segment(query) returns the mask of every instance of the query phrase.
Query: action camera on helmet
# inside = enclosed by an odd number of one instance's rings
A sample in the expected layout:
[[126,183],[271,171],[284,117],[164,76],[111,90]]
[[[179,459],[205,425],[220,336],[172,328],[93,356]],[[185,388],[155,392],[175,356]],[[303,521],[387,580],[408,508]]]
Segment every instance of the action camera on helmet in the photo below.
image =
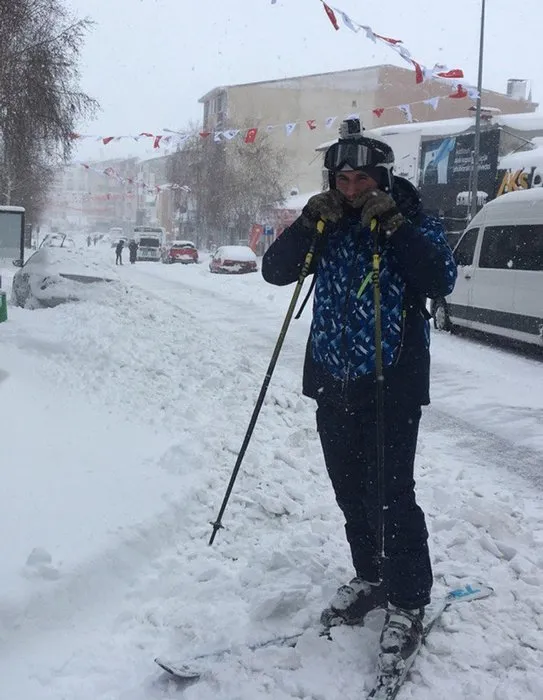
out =
[[339,139],[352,139],[361,136],[363,128],[361,126],[361,121],[357,118],[350,118],[342,121],[339,128]]

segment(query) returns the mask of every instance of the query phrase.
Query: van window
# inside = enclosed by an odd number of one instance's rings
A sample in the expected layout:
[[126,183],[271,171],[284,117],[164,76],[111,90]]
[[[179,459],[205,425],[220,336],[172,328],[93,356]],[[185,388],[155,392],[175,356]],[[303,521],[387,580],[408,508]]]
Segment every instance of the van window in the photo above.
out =
[[479,264],[483,268],[506,269],[539,271],[543,270],[543,225],[513,225],[511,226],[499,226],[486,228],[484,233]]
[[476,244],[479,231],[479,228],[472,228],[465,232],[454,250],[454,256],[457,266],[463,266],[472,265],[473,261]]

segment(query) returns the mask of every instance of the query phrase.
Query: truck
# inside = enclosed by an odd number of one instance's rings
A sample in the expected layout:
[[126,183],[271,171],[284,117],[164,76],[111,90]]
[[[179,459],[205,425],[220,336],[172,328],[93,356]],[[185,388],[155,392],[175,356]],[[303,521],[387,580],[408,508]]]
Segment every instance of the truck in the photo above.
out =
[[133,237],[138,245],[137,256],[137,261],[154,261],[159,262],[161,259],[161,254],[165,239],[165,231],[162,227],[144,226],[136,226],[133,230]]

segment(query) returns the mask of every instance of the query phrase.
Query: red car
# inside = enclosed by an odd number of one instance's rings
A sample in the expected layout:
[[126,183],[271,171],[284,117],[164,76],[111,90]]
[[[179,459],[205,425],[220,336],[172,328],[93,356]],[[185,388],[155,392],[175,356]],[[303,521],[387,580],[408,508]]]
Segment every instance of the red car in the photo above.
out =
[[217,249],[210,260],[209,267],[210,271],[214,273],[240,274],[253,272],[257,272],[257,259],[255,254],[252,249],[247,246],[233,246],[222,246]]
[[192,241],[174,241],[164,251],[162,258],[162,262],[168,264],[179,262],[185,264],[194,263],[198,263],[198,250]]

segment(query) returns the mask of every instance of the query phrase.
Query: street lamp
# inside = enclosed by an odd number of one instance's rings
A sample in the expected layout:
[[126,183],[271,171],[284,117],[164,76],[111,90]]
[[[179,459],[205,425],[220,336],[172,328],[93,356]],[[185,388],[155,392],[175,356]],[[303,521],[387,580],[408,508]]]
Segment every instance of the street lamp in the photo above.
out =
[[477,92],[475,126],[472,183],[472,188],[470,214],[470,220],[477,214],[478,192],[478,176],[480,152],[481,114],[482,87],[483,69],[484,37],[485,13],[486,0],[481,0],[481,12],[480,35]]

